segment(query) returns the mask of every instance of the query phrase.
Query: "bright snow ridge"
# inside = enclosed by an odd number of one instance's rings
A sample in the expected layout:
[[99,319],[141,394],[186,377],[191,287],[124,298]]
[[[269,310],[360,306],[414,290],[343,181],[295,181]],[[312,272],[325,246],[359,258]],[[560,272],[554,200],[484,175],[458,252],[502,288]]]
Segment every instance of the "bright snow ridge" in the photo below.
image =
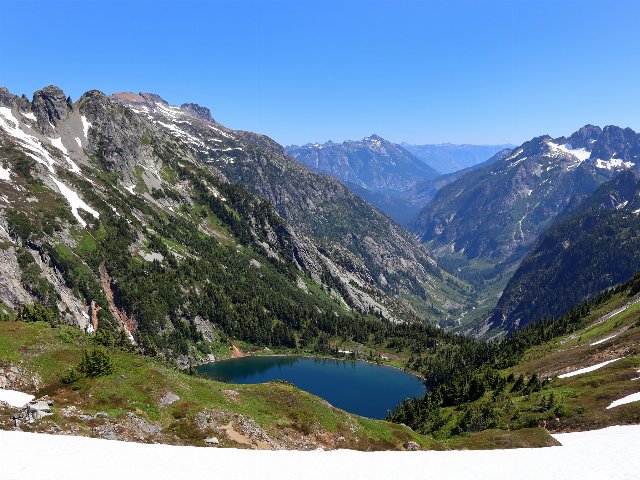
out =
[[8,389],[0,389],[0,403],[5,403],[13,407],[20,408],[24,407],[29,402],[34,399],[34,396],[32,395],[17,391]]
[[[636,478],[640,469],[640,456],[636,453],[640,441],[640,425],[610,427],[602,430],[553,435],[563,445],[558,447],[476,451],[362,452],[346,450],[328,451],[264,451],[132,443],[62,435],[52,435],[0,430],[0,451],[6,460],[2,466],[2,478],[21,479],[41,478],[70,480],[91,478],[96,480],[132,477],[141,472],[145,478],[174,480],[178,478],[272,479],[319,480],[352,478],[369,480],[445,478],[449,480],[490,480],[499,479],[538,480],[542,478],[591,480]],[[37,452],[38,461],[24,461],[24,452]],[[104,459],[118,459],[108,463]]]
[[576,376],[582,374],[591,372],[603,367],[611,363],[621,359],[620,357],[616,359],[610,360],[588,367],[564,374],[558,376],[558,378],[566,378]]
[[614,408],[618,406],[628,404],[633,402],[640,401],[640,392],[632,394],[631,394],[622,398],[611,403],[607,408],[608,409]]
[[63,183],[52,176],[50,177],[56,185],[62,194],[68,201],[71,207],[72,213],[81,225],[85,228],[86,223],[78,213],[78,209],[82,209],[94,216],[95,218],[99,218],[99,213],[84,202],[75,191],[72,190]]

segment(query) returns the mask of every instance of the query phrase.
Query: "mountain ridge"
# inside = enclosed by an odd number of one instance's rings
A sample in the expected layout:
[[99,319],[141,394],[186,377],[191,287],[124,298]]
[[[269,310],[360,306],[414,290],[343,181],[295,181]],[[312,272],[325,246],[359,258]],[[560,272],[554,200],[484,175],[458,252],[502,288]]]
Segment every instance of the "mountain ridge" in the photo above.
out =
[[307,144],[303,146],[290,145],[284,148],[297,160],[318,172],[325,173],[343,182],[354,184],[373,192],[395,195],[411,187],[419,179],[434,178],[440,175],[437,171],[419,160],[409,152],[399,145],[386,140],[375,134],[358,141],[348,140],[340,144],[329,141],[323,144]]
[[586,125],[569,136],[554,139],[547,135],[536,137],[513,149],[507,157],[477,170],[471,171],[439,190],[419,215],[412,229],[444,268],[475,284],[479,294],[479,308],[472,314],[475,321],[494,306],[500,293],[524,256],[551,223],[570,203],[575,196],[589,196],[602,184],[623,170],[635,167],[640,154],[640,136],[631,130],[613,126],[602,128]]

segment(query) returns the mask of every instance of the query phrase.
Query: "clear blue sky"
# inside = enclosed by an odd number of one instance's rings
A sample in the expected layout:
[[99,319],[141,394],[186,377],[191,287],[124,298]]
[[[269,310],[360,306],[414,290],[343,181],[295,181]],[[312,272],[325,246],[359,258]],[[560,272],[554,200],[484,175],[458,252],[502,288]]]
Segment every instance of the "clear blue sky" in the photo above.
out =
[[31,95],[34,90],[55,82],[74,99],[93,87],[108,93],[120,91],[148,91],[158,93],[172,104],[193,101],[211,108],[216,119],[229,127],[263,132],[284,144],[360,138],[374,132],[391,140],[418,143],[517,143],[540,134],[567,135],[585,123],[622,125],[640,130],[640,1],[481,0],[401,1],[298,0],[278,1],[63,1],[3,0],[0,54],[0,83],[15,93]]

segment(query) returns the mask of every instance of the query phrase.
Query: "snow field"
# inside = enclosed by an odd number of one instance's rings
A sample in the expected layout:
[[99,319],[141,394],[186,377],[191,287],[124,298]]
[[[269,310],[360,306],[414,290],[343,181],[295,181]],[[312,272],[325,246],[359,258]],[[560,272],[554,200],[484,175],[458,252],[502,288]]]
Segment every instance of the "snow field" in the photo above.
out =
[[[563,446],[533,449],[470,451],[379,452],[335,451],[266,451],[142,444],[69,436],[59,436],[0,430],[0,453],[3,479],[24,479],[39,478],[72,480],[89,478],[93,480],[140,477],[157,480],[182,478],[269,479],[285,480],[346,479],[416,479],[445,478],[449,480],[471,479],[476,480],[514,479],[523,480],[546,478],[550,479],[611,480],[637,479],[640,468],[640,455],[636,454],[640,441],[640,425],[611,427],[601,430],[553,435]],[[25,461],[24,452],[37,452],[37,461]]]

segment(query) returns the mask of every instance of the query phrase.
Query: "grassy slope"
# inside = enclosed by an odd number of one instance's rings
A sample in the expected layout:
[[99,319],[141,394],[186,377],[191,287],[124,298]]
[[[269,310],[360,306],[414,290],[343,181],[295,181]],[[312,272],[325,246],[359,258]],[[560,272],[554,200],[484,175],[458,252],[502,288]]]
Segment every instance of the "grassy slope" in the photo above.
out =
[[[77,365],[85,348],[91,344],[91,339],[76,329],[68,327],[51,328],[43,323],[0,322],[0,367],[17,366],[30,377],[36,377],[36,382],[26,382],[25,389],[39,396],[48,395],[54,402],[54,415],[31,426],[23,424],[23,428],[51,432],[58,429],[80,435],[97,435],[101,432],[115,429],[117,438],[180,444],[205,445],[204,438],[217,435],[223,446],[265,448],[265,442],[245,432],[239,425],[248,419],[256,422],[272,440],[287,448],[350,448],[362,450],[401,449],[406,441],[413,440],[426,449],[442,448],[440,444],[403,426],[381,421],[365,419],[334,408],[321,399],[284,383],[274,382],[256,385],[230,385],[192,377],[176,371],[150,358],[123,352],[112,353],[116,371],[109,376],[81,381],[72,388],[60,382],[61,375],[72,366]],[[166,407],[160,406],[160,399],[168,392],[175,392],[181,399]],[[4,428],[11,428],[10,410],[0,408],[0,424]],[[107,412],[108,418],[87,418],[98,412]],[[78,409],[74,412],[64,408],[72,405]]]
[[[450,447],[473,447],[479,444],[492,444],[509,428],[523,442],[521,446],[526,446],[527,442],[536,443],[535,437],[539,429],[526,428],[542,424],[551,432],[590,430],[612,425],[640,423],[640,401],[610,409],[606,409],[613,401],[640,391],[640,347],[640,303],[633,305],[626,310],[605,320],[605,315],[625,305],[630,299],[626,291],[615,295],[608,301],[590,313],[585,322],[587,326],[578,331],[529,349],[517,365],[502,372],[505,376],[512,373],[516,376],[523,374],[527,378],[535,373],[550,380],[540,391],[527,395],[509,393],[509,386],[502,392],[487,391],[481,399],[471,403],[471,407],[489,403],[497,408],[500,414],[499,425],[506,430],[489,430],[468,436],[449,437],[448,433],[462,413],[462,408],[446,408],[447,423],[436,437]],[[616,358],[622,359],[597,370],[568,378],[556,378],[561,374],[570,372]],[[550,408],[540,408],[542,404],[553,395],[555,404]],[[615,337],[596,345],[591,344],[611,336]]]

